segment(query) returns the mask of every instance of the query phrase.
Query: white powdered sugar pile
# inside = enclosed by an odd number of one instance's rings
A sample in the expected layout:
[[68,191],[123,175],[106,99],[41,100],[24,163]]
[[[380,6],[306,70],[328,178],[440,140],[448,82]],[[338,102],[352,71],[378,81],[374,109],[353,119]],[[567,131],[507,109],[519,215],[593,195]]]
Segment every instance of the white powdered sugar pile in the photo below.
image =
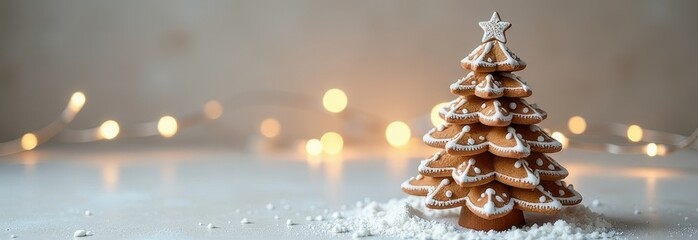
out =
[[372,236],[382,236],[402,238],[433,239],[607,239],[620,238],[621,233],[612,230],[612,224],[605,220],[602,215],[593,212],[586,207],[581,205],[564,208],[557,217],[538,215],[527,215],[528,226],[499,232],[495,231],[477,231],[464,229],[456,224],[460,209],[434,210],[424,207],[423,200],[418,197],[408,197],[401,199],[395,199],[383,204],[372,202],[357,203],[357,208],[352,210],[346,210],[339,213],[344,217],[323,221],[320,228],[325,230],[330,234],[340,234],[357,238]]

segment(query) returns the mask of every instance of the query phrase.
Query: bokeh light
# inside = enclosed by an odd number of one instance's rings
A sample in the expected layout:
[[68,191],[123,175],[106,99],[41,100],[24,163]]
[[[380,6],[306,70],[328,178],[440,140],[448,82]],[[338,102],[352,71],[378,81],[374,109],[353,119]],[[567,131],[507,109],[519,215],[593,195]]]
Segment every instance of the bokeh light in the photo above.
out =
[[38,140],[35,134],[31,133],[27,133],[23,135],[21,139],[21,146],[23,150],[31,150],[35,148],[38,144]]
[[328,132],[324,134],[323,134],[320,140],[324,152],[330,154],[336,154],[340,152],[341,152],[344,143],[341,135],[335,132]]
[[311,139],[307,141],[305,147],[306,153],[310,155],[317,155],[321,154],[323,150],[323,146],[320,140],[316,139]]
[[204,106],[204,113],[207,118],[212,119],[218,119],[223,113],[223,107],[222,105],[219,101],[213,100],[207,102]]
[[658,146],[654,143],[650,143],[646,145],[645,150],[645,151],[648,156],[653,157],[657,155],[658,153]]
[[99,128],[99,136],[100,136],[104,139],[110,140],[118,136],[120,129],[119,125],[116,121],[112,120],[108,120],[101,124]]
[[341,112],[346,108],[348,101],[347,96],[342,90],[334,88],[326,91],[323,97],[323,105],[326,110],[333,113],[337,113]]
[[174,117],[170,116],[163,116],[163,117],[159,119],[157,126],[158,131],[160,135],[166,138],[172,137],[173,136],[177,133],[178,129],[178,125],[177,121]]
[[581,134],[586,130],[587,124],[584,118],[580,116],[574,116],[569,119],[568,123],[568,127],[570,131],[574,134]]
[[627,132],[627,137],[630,141],[634,142],[638,142],[642,140],[643,132],[642,128],[640,126],[636,125],[632,125],[628,127]]
[[260,133],[265,137],[270,138],[274,138],[280,134],[281,128],[280,123],[277,119],[273,118],[266,118],[261,122],[260,127]]
[[85,97],[84,93],[78,91],[78,92],[73,93],[70,99],[69,104],[69,109],[73,112],[77,112],[81,110],[81,109],[84,105],[86,101],[86,97]]
[[409,141],[411,136],[411,132],[409,127],[406,123],[399,121],[395,121],[390,123],[386,129],[385,135],[386,139],[391,146],[396,147],[400,147],[406,145]]
[[442,125],[447,122],[439,116],[439,110],[444,106],[448,104],[447,102],[441,102],[443,103],[436,104],[432,109],[430,115],[430,120],[434,127],[437,127]]

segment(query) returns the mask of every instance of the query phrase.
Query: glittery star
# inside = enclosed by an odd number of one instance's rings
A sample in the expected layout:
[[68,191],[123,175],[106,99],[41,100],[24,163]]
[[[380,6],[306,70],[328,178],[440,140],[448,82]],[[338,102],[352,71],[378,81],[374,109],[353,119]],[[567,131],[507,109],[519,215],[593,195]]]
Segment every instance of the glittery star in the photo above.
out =
[[505,31],[512,25],[508,22],[499,21],[501,20],[497,12],[494,12],[490,20],[488,21],[479,22],[479,26],[485,31],[482,38],[482,42],[486,42],[490,40],[495,39],[503,43],[506,43]]

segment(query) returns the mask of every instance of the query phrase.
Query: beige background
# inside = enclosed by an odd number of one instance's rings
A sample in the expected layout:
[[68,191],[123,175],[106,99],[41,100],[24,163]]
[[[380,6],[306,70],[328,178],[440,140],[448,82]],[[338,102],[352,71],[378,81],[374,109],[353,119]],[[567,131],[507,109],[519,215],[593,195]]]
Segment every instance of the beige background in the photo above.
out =
[[[508,31],[509,47],[530,65],[520,73],[535,90],[529,102],[536,102],[551,115],[544,125],[559,127],[572,115],[581,115],[593,122],[601,121],[635,123],[651,128],[686,133],[698,125],[695,90],[698,86],[695,75],[698,33],[698,1],[498,1],[494,2],[432,1],[85,1],[1,1],[0,7],[0,140],[10,139],[50,122],[59,112],[73,91],[82,89],[88,96],[87,106],[70,127],[85,128],[96,126],[106,119],[115,119],[124,124],[155,120],[164,114],[180,114],[198,110],[208,99],[218,99],[226,106],[235,105],[234,98],[244,92],[261,90],[284,91],[301,94],[317,100],[318,109],[323,91],[337,86],[349,93],[350,105],[390,120],[405,120],[421,131],[426,115],[434,104],[454,98],[448,91],[448,85],[467,73],[458,67],[460,59],[476,47],[482,33],[476,22],[487,20],[495,9],[514,26]],[[307,111],[282,107],[254,106],[227,110],[220,123],[244,133],[254,131],[260,119],[269,116],[280,118],[286,134],[301,137],[313,137],[339,126],[336,119]],[[181,138],[211,135],[210,128],[189,129]],[[247,101],[263,101],[261,96]]]

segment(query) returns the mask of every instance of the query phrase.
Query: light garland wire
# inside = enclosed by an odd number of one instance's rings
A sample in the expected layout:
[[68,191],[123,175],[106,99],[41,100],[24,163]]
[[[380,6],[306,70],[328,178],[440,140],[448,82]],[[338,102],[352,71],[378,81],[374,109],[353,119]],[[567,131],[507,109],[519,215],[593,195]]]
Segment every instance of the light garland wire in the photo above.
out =
[[63,110],[59,117],[47,125],[37,130],[25,133],[22,137],[5,142],[0,143],[0,156],[31,150],[52,138],[66,127],[82,109],[86,101],[85,95],[81,92],[74,92],[72,95],[66,106]]
[[[75,92],[60,116],[48,125],[38,130],[26,133],[20,138],[0,143],[0,155],[7,155],[23,151],[31,150],[44,143],[58,134],[57,141],[81,143],[113,139],[118,136],[122,138],[133,138],[153,136],[171,137],[181,130],[192,126],[201,124],[206,121],[218,119],[223,114],[223,107],[221,103],[215,100],[208,101],[201,110],[177,117],[166,115],[158,120],[135,124],[122,127],[115,120],[107,120],[98,127],[83,129],[64,129],[82,109],[86,100],[85,95],[81,92]],[[643,129],[636,125],[616,124],[593,124],[587,129],[586,123],[582,117],[575,116],[570,119],[568,136],[572,136],[587,133],[626,137],[632,143],[628,145],[621,145],[610,143],[586,142],[573,137],[569,138],[560,132],[552,132],[552,136],[562,143],[563,147],[615,154],[646,154],[650,156],[665,155],[687,148],[698,148],[698,127],[689,136],[647,129]],[[237,94],[233,100],[240,107],[256,105],[275,105],[313,111],[318,110],[313,106],[314,100],[300,94],[285,92],[260,91]],[[345,119],[360,115],[369,117],[363,119],[368,122],[369,128],[380,128],[388,123],[379,116],[348,106],[346,94],[338,89],[329,89],[323,98],[323,105],[327,114],[339,114],[340,119]],[[411,137],[409,126],[399,121],[395,121],[386,128],[386,139],[393,147],[400,147],[405,145],[407,139]],[[244,102],[251,97],[261,97],[262,101]],[[308,141],[307,144],[318,144],[314,141]],[[337,152],[342,148],[340,143],[339,149],[332,152]],[[308,154],[317,154],[315,150]],[[334,133],[338,135],[338,139],[342,139],[341,135]],[[331,93],[335,95],[327,97]]]

